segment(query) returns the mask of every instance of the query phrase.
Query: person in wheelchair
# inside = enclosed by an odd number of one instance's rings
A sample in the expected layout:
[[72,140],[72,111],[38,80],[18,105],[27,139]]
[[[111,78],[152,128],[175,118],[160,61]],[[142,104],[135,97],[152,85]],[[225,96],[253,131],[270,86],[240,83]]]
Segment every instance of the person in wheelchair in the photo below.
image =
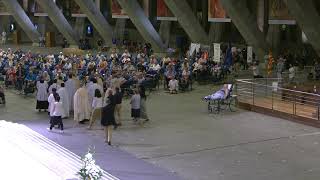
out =
[[6,104],[5,96],[4,92],[4,88],[0,85],[0,104]]
[[189,84],[190,80],[190,72],[188,68],[189,67],[184,66],[183,69],[181,76],[181,78],[179,80],[179,86],[182,91],[184,91],[188,88],[190,83]]
[[204,97],[203,99],[206,101],[215,100],[219,100],[226,99],[228,96],[232,85],[230,84],[224,84],[222,88],[214,93],[210,95]]

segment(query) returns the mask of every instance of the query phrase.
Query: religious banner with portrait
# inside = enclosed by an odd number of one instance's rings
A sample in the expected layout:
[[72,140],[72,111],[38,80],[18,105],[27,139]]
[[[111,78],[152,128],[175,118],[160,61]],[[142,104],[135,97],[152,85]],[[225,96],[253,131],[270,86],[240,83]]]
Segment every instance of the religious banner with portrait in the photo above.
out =
[[170,10],[167,6],[165,2],[163,1],[165,0],[157,0],[157,20],[173,21],[177,21],[177,19]]
[[295,25],[296,23],[292,16],[290,16],[288,7],[287,6],[285,1],[288,1],[286,0],[270,0],[270,5],[269,20],[269,24],[274,24],[291,25]]
[[48,15],[37,2],[34,1],[33,5],[34,7],[30,9],[33,9],[34,13],[34,16],[48,16]]
[[10,15],[10,14],[7,10],[3,2],[1,0],[0,3],[0,15]]
[[213,61],[219,63],[220,63],[221,59],[221,51],[220,44],[218,43],[214,43],[214,56]]
[[226,11],[223,8],[220,2],[220,0],[208,0],[208,21],[211,22],[231,22],[231,19],[227,17]]
[[[73,1],[75,0],[71,0],[71,16],[74,17],[87,17],[85,13],[84,15],[83,11],[82,13],[81,10],[78,4]],[[100,0],[90,0],[93,1],[98,8],[99,10],[100,8]]]
[[112,14],[112,18],[122,18],[129,19],[129,17],[126,13],[122,8],[118,2],[117,0],[112,0],[111,3]]

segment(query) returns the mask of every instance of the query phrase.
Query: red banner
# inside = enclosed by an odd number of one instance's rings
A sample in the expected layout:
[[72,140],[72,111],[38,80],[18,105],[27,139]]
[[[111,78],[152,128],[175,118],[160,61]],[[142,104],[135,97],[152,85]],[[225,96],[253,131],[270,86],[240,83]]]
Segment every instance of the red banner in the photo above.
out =
[[124,11],[120,5],[117,1],[118,0],[113,0],[111,1],[112,5],[111,3],[112,13],[112,18],[129,18],[127,14]]
[[162,20],[177,21],[177,19],[170,10],[165,3],[164,0],[157,0],[157,20]]
[[220,2],[220,0],[208,0],[208,21],[213,22],[231,22],[231,19],[227,17],[226,13],[222,6]]
[[48,15],[41,7],[38,3],[34,2],[34,16],[48,16]]
[[290,16],[288,7],[286,5],[285,0],[271,0],[270,3],[269,21],[269,24],[287,24],[291,25],[296,24],[295,20]]

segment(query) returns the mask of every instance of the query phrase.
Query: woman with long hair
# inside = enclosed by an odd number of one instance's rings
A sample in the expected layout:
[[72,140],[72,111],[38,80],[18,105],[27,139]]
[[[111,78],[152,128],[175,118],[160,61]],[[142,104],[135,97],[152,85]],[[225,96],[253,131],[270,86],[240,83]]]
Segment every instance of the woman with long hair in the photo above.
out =
[[107,145],[111,145],[112,132],[112,128],[115,126],[117,126],[114,115],[115,108],[116,102],[115,104],[115,99],[112,91],[109,91],[108,98],[107,102],[108,101],[107,105],[102,108],[101,121],[101,125],[104,126],[105,134],[105,138],[106,136],[105,142],[109,144]]
[[146,102],[147,98],[145,91],[145,87],[142,85],[139,86],[139,91],[141,99],[140,104],[140,109],[141,115],[140,113],[140,118],[145,119],[146,122],[149,121],[149,118],[147,114]]

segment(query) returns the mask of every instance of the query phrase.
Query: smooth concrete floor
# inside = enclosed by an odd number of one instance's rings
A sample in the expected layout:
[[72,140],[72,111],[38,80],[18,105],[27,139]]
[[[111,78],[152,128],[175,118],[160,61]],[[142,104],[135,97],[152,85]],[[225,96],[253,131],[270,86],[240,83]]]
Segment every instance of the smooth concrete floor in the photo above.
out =
[[[319,129],[295,123],[281,119],[241,110],[232,113],[227,111],[219,114],[208,114],[206,104],[200,98],[218,87],[208,86],[197,86],[194,91],[173,95],[167,94],[161,90],[153,93],[148,98],[148,110],[151,121],[142,127],[133,124],[129,117],[129,102],[125,99],[123,107],[124,126],[114,132],[113,141],[114,147],[126,151],[141,160],[149,162],[168,171],[173,172],[184,179],[195,180],[280,180],[318,180],[320,176],[320,133]],[[35,99],[31,97],[25,97],[8,91],[7,96],[8,103],[6,107],[0,107],[0,119],[16,121],[44,120],[48,119],[45,113],[39,114],[35,109]]]

